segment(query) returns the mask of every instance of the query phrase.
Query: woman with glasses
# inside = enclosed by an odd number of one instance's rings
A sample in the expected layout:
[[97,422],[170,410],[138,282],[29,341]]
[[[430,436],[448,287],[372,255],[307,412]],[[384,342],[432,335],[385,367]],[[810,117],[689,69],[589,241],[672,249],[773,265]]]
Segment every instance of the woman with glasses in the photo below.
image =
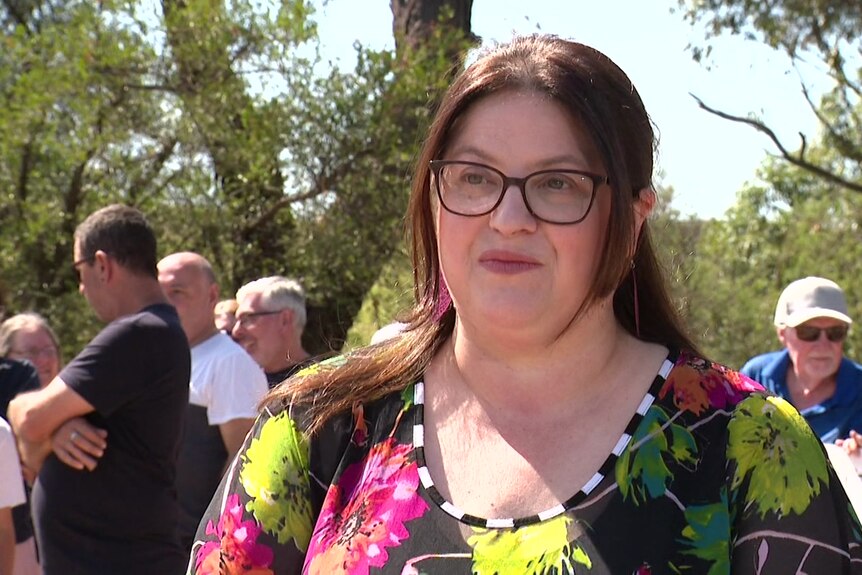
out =
[[[27,360],[35,367],[40,386],[45,387],[59,372],[62,366],[62,359],[57,337],[45,318],[33,311],[12,316],[0,324],[0,357],[21,361]],[[38,575],[41,571],[38,560],[33,531],[30,502],[30,485],[35,479],[34,474],[31,470],[25,469],[27,481],[24,485],[26,499],[25,503],[12,509],[12,515],[17,543],[13,575]],[[3,411],[0,416],[5,416],[6,405],[3,405]],[[0,373],[0,384],[4,383],[4,377]],[[3,369],[12,369],[4,363]]]
[[587,46],[548,36],[522,37],[483,54],[461,73],[442,100],[418,160],[407,220],[412,237],[416,304],[403,335],[309,369],[272,392],[264,410],[202,520],[189,572],[452,574],[848,573],[861,562],[857,523],[815,436],[785,400],[765,396],[754,382],[703,357],[681,327],[657,263],[647,220],[656,200],[652,185],[655,136],[640,98],[626,75],[606,56]]
[[46,386],[59,372],[62,366],[62,358],[57,337],[53,330],[45,319],[37,313],[28,312],[12,316],[0,324],[0,356],[18,360],[28,360],[36,367],[42,387]]

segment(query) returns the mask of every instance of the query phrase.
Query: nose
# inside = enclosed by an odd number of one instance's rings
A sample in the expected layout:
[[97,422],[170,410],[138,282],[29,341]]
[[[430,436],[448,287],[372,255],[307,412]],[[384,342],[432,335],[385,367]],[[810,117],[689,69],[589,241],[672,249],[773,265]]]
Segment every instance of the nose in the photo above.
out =
[[52,356],[45,353],[37,353],[33,359],[33,363],[38,369],[43,370],[49,366],[52,360]]
[[242,338],[245,334],[245,329],[240,321],[236,321],[233,326],[231,330],[231,334],[234,339],[238,339]]
[[523,188],[513,183],[504,190],[500,202],[491,214],[490,225],[499,232],[507,235],[522,232],[531,232],[537,229],[538,221],[529,210],[525,202]]

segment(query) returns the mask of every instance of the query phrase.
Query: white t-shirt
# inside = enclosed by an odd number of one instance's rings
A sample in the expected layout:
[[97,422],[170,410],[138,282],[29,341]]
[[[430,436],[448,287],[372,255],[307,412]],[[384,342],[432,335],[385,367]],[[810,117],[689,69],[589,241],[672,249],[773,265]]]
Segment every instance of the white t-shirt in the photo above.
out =
[[207,408],[207,418],[210,425],[219,425],[238,418],[255,418],[258,413],[258,404],[268,390],[267,380],[262,369],[249,354],[226,334],[221,332],[191,348],[191,373],[189,403]]
[[20,466],[18,453],[11,428],[4,418],[0,417],[0,508],[12,508],[25,502],[22,471]]

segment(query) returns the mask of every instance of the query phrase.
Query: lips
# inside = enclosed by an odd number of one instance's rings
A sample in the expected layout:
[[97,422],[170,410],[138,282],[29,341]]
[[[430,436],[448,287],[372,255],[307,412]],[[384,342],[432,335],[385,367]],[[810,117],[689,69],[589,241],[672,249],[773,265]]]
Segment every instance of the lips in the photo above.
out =
[[513,274],[528,272],[537,269],[542,266],[541,262],[527,255],[515,252],[504,250],[488,250],[480,255],[479,260],[479,264],[484,268],[496,273]]

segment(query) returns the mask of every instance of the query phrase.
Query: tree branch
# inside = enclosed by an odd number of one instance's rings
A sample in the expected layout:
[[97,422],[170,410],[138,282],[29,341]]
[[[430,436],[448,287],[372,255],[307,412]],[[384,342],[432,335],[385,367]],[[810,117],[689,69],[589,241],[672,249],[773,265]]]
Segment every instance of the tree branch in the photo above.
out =
[[804,146],[799,154],[795,155],[785,148],[772,129],[759,121],[726,113],[710,107],[694,94],[689,94],[697,102],[700,108],[723,119],[747,125],[764,134],[772,141],[786,161],[811,173],[827,181],[854,192],[862,193],[862,184],[848,180],[827,169],[807,161],[804,156]]

